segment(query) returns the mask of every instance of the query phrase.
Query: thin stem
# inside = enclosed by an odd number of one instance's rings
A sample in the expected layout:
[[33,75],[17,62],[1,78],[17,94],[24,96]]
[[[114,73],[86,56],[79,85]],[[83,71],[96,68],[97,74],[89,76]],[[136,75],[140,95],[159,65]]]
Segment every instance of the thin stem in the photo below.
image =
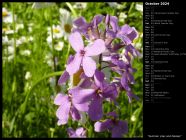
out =
[[101,72],[102,67],[102,63],[101,65],[102,59],[102,54],[100,54],[99,57],[99,67],[98,68]]
[[[12,3],[11,7],[12,5],[12,14],[13,14],[12,18],[13,24],[14,38],[14,71],[16,68],[16,32],[15,34],[16,30],[15,32],[16,28],[15,30],[16,26],[15,19],[15,13],[14,6]],[[16,76],[14,73],[14,77],[13,88],[12,87],[13,92],[17,90],[16,85]]]

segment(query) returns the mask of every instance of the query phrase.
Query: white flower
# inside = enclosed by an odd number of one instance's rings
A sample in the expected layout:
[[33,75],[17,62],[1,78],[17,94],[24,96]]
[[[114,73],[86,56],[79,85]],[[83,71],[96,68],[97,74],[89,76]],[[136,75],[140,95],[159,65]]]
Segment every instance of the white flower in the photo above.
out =
[[31,52],[30,50],[24,50],[20,51],[20,54],[24,56],[28,56],[32,53]]
[[127,15],[123,12],[121,12],[119,16],[119,20],[120,22],[124,22],[124,21],[127,17]]
[[62,50],[64,46],[64,42],[57,42],[59,43],[55,45],[54,48],[55,50],[60,51]]
[[7,34],[6,36],[3,36],[2,39],[3,44],[4,43],[8,43],[9,41]]
[[51,7],[49,6],[54,6],[56,4],[52,2],[34,2],[34,5],[33,3],[32,8],[38,9],[42,8]]
[[73,6],[74,9],[85,9],[87,7],[87,3],[83,2],[76,2]]
[[25,36],[21,36],[18,40],[17,38],[16,44],[16,48],[17,47],[22,44],[26,42],[26,37]]
[[135,44],[135,48],[136,48],[140,49],[141,47],[142,46],[140,42],[138,42]]
[[14,31],[9,28],[11,27],[6,27],[8,28],[3,28],[2,31],[2,33],[9,34],[14,34]]
[[18,31],[20,29],[24,29],[24,24],[16,24],[16,31]]
[[116,2],[106,2],[109,6],[114,8],[121,9],[123,8],[123,5],[119,4]]
[[141,4],[136,4],[135,6],[136,10],[141,11],[139,12],[143,12],[143,5]]
[[61,15],[60,16],[62,30],[64,35],[64,39],[67,40],[69,35],[71,32],[71,31],[73,24],[73,20],[71,16],[70,12],[64,9],[59,8],[61,9],[59,10]]
[[[54,25],[52,26],[53,32],[53,37],[54,39],[58,39],[62,37],[63,36],[63,32],[61,26],[59,25]],[[48,29],[48,34],[49,36],[47,38],[47,42],[49,43],[53,42],[52,41],[51,28],[50,27],[46,28]]]
[[2,11],[3,21],[3,22],[8,23],[12,23],[13,22],[12,17],[13,19],[12,14],[12,13],[7,10],[7,9],[3,7]]
[[14,47],[12,46],[8,46],[8,54],[14,54]]
[[136,118],[133,114],[131,117],[131,121],[133,121],[133,123],[136,119]]
[[32,75],[31,74],[28,70],[25,75],[25,79],[27,80],[31,78]]

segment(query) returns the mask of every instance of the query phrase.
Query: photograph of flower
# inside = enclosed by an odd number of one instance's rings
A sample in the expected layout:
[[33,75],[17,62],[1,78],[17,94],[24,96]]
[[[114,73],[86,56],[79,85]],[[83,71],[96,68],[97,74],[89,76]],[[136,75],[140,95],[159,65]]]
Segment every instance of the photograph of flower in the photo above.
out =
[[78,2],[64,2],[60,3],[46,2],[25,2],[19,3],[3,2],[2,13],[2,48],[3,92],[2,133],[3,137],[53,138],[132,138],[143,137],[143,2],[86,2],[82,3]]

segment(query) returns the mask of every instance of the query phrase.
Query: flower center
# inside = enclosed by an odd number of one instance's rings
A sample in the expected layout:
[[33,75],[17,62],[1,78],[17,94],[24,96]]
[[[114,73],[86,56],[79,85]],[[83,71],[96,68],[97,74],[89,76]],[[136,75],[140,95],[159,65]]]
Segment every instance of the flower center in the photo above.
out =
[[71,28],[72,28],[70,24],[65,24],[64,27],[65,32],[70,33],[71,32]]
[[59,29],[55,28],[53,30],[54,33],[59,33],[60,32]]
[[81,57],[82,56],[86,55],[85,54],[85,51],[84,50],[80,50]]
[[99,94],[103,93],[102,92],[101,88],[100,90],[99,88],[96,93]]
[[8,12],[4,11],[3,12],[2,14],[4,18],[5,17],[8,16]]

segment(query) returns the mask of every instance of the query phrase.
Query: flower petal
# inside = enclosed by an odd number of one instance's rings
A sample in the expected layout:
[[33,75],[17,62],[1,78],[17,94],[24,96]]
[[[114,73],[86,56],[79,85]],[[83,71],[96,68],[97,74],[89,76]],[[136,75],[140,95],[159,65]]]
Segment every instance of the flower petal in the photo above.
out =
[[76,109],[80,111],[87,112],[89,108],[89,103],[88,102],[86,103],[80,103],[82,104],[73,103],[73,104]]
[[68,64],[67,63],[66,71],[70,74],[68,75],[73,75],[75,73],[79,70],[82,59],[82,58],[79,53],[77,53],[72,61]]
[[92,58],[84,56],[83,59],[83,68],[84,72],[87,77],[92,77],[94,75],[96,68],[96,64],[94,60]]
[[103,115],[102,104],[102,99],[99,97],[95,97],[93,101],[91,103],[89,107],[88,113],[90,117],[90,118],[92,121],[96,121],[101,119]]
[[84,17],[80,17],[77,19],[73,21],[75,22],[73,22],[75,26],[79,27],[83,26],[87,24],[85,18]]
[[94,79],[95,83],[98,87],[101,87],[102,84],[105,76],[103,72],[96,70],[94,75]]
[[85,49],[86,53],[84,54],[87,56],[95,56],[100,54],[104,52],[106,48],[105,46],[105,42],[101,39],[97,39],[92,45],[88,45]]
[[92,99],[93,94],[95,91],[95,89],[85,89],[78,87],[76,87],[72,89],[71,88],[70,93],[72,93],[72,97],[73,103],[79,103],[77,104],[88,102],[86,101],[90,101],[91,97]]
[[64,101],[62,105],[61,103],[61,105],[58,109],[56,113],[56,115],[60,121],[60,125],[61,123],[62,125],[67,123],[68,122],[70,107],[71,107],[71,103],[69,101],[65,101],[65,103]]
[[125,135],[128,131],[128,125],[127,121],[119,121],[117,124],[117,126],[116,124],[112,130],[112,137],[115,138],[121,138],[124,133]]
[[128,84],[127,75],[127,73],[125,71],[122,75],[121,82],[122,85],[125,90],[130,91],[131,90]]
[[67,101],[68,97],[68,96],[60,93],[58,94],[57,95],[54,100],[54,104],[57,105],[61,105],[63,102]]
[[80,120],[80,115],[77,109],[73,106],[71,106],[71,108],[70,112],[73,120]]
[[72,33],[69,37],[69,41],[73,49],[77,52],[78,52],[84,48],[84,46],[82,38],[80,33],[79,32],[76,32]]
[[139,100],[139,97],[131,92],[132,91],[128,91],[127,94],[129,102],[130,104],[132,102],[132,98],[136,98],[134,99]]
[[69,73],[66,71],[64,71],[62,75],[60,77],[58,81],[58,85],[61,85],[67,81],[70,77]]
[[94,124],[94,128],[95,132],[101,132],[106,130],[112,127],[113,123],[112,124],[112,120],[107,120],[103,122],[99,122],[99,121]]

